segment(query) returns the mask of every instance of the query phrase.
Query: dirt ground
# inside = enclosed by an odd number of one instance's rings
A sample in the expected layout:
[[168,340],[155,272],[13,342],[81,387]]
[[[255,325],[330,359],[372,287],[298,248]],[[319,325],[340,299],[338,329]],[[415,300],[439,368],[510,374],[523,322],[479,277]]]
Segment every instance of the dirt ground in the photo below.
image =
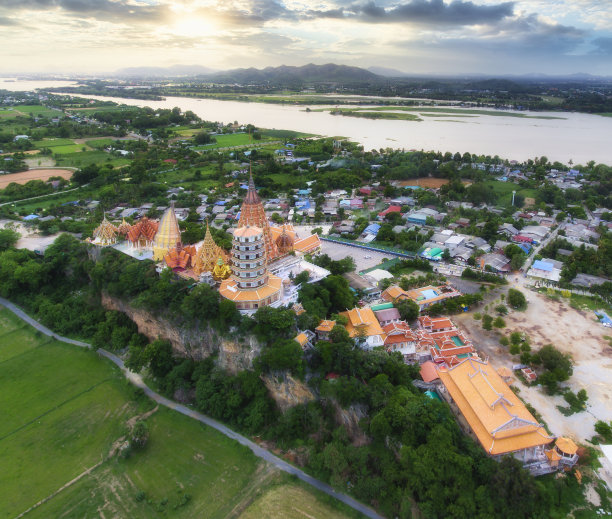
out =
[[4,175],[0,176],[0,189],[4,188],[13,182],[20,184],[24,184],[31,180],[41,180],[45,181],[51,177],[58,176],[66,179],[70,179],[74,172],[73,170],[65,169],[33,169],[23,172]]
[[[538,411],[553,433],[557,435],[566,435],[582,442],[595,436],[594,425],[597,420],[612,421],[612,350],[604,336],[612,335],[609,330],[597,323],[592,313],[573,309],[566,300],[553,301],[546,296],[529,290],[523,286],[523,280],[519,279],[518,286],[526,295],[529,304],[526,312],[512,312],[504,318],[507,326],[502,332],[508,336],[512,331],[525,332],[529,337],[532,349],[536,350],[547,344],[552,344],[558,349],[571,355],[574,362],[574,372],[568,383],[573,392],[585,388],[589,398],[586,411],[566,417],[559,412],[556,405],[568,406],[561,396],[549,397],[540,387],[528,387],[517,381],[521,397]],[[499,344],[500,332],[483,330],[481,322],[473,319],[473,312],[456,316],[455,320],[471,337],[477,350],[496,367],[505,366],[509,367],[518,362],[517,358],[510,355],[507,348]]]

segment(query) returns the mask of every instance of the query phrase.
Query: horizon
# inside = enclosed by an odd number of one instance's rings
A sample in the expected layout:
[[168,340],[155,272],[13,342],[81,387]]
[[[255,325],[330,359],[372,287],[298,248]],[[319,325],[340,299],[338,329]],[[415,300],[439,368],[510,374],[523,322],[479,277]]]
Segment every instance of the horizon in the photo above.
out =
[[170,67],[188,63],[221,71],[239,68],[259,68],[334,63],[363,68],[376,67],[395,69],[408,75],[453,77],[470,75],[503,76],[545,75],[564,76],[575,74],[612,76],[612,6],[593,0],[524,0],[511,1],[427,0],[356,2],[347,6],[339,0],[325,0],[312,5],[293,0],[248,0],[242,3],[216,0],[5,0],[0,8],[0,29],[7,44],[0,53],[3,75],[26,74],[111,75],[124,68],[145,67]]

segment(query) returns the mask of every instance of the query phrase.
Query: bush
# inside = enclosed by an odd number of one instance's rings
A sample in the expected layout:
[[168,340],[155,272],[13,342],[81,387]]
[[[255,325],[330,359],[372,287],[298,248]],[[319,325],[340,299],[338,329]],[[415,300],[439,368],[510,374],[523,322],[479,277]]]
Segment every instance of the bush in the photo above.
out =
[[500,344],[504,346],[508,346],[510,342],[509,341],[508,337],[504,336],[501,336],[499,340]]
[[137,421],[132,430],[130,441],[130,446],[134,449],[141,449],[145,447],[148,441],[149,437],[149,432],[147,424],[143,421]]
[[507,302],[513,309],[518,310],[522,310],[526,309],[527,305],[527,301],[524,295],[521,291],[511,288],[508,292]]
[[504,328],[506,325],[505,321],[501,318],[503,317],[497,317],[493,322],[493,326],[496,328]]
[[493,319],[490,315],[486,314],[485,313],[482,317],[482,325],[483,329],[487,330],[491,330],[492,328]]
[[510,342],[517,345],[521,343],[523,341],[523,337],[521,333],[517,331],[515,331],[510,334]]
[[520,352],[520,346],[515,344],[512,344],[509,350],[512,355],[518,355]]
[[500,315],[507,315],[508,311],[507,307],[505,305],[501,304],[495,307],[495,311]]

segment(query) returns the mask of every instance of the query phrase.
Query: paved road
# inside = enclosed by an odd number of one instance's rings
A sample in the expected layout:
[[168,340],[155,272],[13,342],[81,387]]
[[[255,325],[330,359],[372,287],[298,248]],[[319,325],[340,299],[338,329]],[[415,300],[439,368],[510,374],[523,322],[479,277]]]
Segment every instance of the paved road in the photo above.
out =
[[[281,470],[295,476],[323,492],[335,498],[368,517],[374,519],[384,519],[370,508],[345,494],[337,492],[330,486],[310,476],[303,471],[279,458],[250,440],[217,421],[188,407],[166,398],[154,391],[146,385],[141,376],[128,370],[121,359],[112,353],[102,349],[97,349],[98,354],[109,359],[121,369],[125,377],[133,384],[142,389],[146,395],[157,403],[165,406],[187,416],[197,420],[215,429],[230,438],[246,446],[258,457],[272,464]],[[30,325],[44,334],[57,340],[85,348],[91,348],[90,344],[58,335],[28,315],[18,307],[9,301],[0,297],[0,305],[4,306]]]

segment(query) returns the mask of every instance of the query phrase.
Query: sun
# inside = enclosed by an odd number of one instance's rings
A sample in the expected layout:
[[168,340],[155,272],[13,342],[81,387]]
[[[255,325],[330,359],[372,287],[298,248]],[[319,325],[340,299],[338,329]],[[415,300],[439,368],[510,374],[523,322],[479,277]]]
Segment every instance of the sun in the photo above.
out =
[[200,18],[179,18],[170,28],[172,33],[180,36],[193,37],[206,37],[215,34],[216,28],[214,24],[207,20]]

